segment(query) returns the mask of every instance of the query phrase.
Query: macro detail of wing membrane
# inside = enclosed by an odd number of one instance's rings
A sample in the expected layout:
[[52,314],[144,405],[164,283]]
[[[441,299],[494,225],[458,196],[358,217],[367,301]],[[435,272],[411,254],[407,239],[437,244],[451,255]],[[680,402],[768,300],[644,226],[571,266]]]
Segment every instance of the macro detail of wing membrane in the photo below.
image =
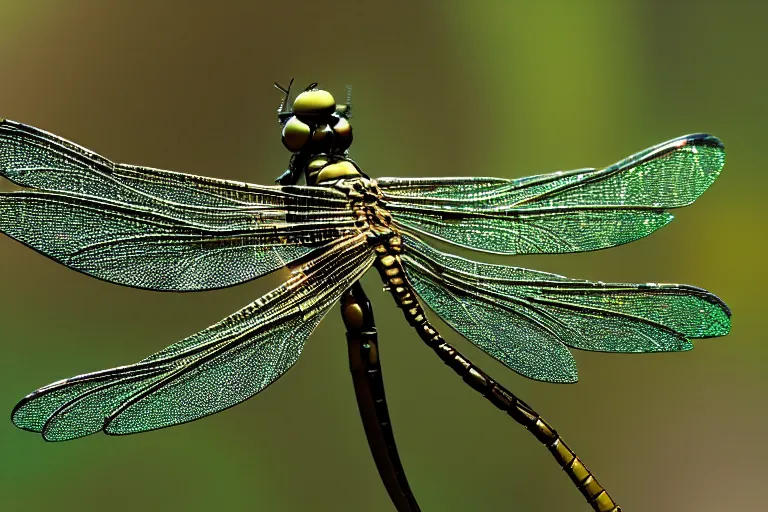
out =
[[307,254],[315,247],[328,244],[355,232],[353,217],[344,194],[326,187],[261,186],[112,163],[104,158],[59,137],[28,126],[5,120],[0,122],[0,175],[27,189],[0,193],[0,230],[49,257],[79,271],[115,283],[160,291],[190,291],[227,287],[267,274]]
[[459,246],[499,254],[557,253],[587,251],[620,245],[645,236],[668,223],[673,217],[664,210],[689,205],[717,178],[724,164],[723,144],[715,137],[703,133],[681,137],[652,147],[604,169],[585,169],[547,174],[515,180],[492,178],[381,178],[377,180],[387,209],[392,213],[395,226],[434,237]]
[[41,432],[46,440],[57,441],[84,436],[102,430],[109,434],[127,434],[159,428],[193,420],[239,403],[264,389],[291,367],[298,357],[306,339],[320,320],[346,289],[350,286],[373,264],[374,256],[364,234],[343,238],[330,247],[317,249],[306,262],[295,268],[291,278],[282,285],[224,320],[133,365],[87,374],[56,382],[34,392],[21,401],[13,411],[12,419],[19,428]]
[[730,310],[718,297],[702,289],[677,284],[616,284],[570,279],[557,275],[520,268],[476,262],[440,252],[411,235],[403,234],[403,262],[413,288],[429,307],[461,334],[487,353],[518,373],[534,379],[553,382],[573,382],[577,380],[576,364],[567,347],[608,352],[649,352],[690,350],[693,346],[689,339],[726,335],[730,329]]

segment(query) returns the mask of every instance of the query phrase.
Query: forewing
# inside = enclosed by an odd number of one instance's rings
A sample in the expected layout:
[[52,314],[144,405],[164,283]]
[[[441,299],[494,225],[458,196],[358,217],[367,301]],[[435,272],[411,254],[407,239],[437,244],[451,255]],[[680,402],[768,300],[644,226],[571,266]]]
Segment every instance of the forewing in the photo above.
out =
[[673,216],[664,210],[689,205],[714,182],[723,167],[725,152],[722,144],[715,136],[696,134],[677,138],[645,150],[604,169],[582,169],[511,180],[492,178],[384,178],[377,180],[387,207],[397,225],[457,245],[483,251],[502,254],[557,253],[587,251],[623,244],[645,236],[668,223]]
[[291,278],[282,285],[224,320],[133,365],[87,374],[56,382],[32,393],[17,405],[12,415],[13,422],[21,428],[39,432],[48,440],[65,440],[83,436],[102,430],[109,434],[126,434],[150,430],[194,420],[237,404],[261,391],[291,367],[298,357],[306,339],[320,320],[348,287],[363,275],[375,258],[363,234],[340,240],[330,248],[317,250],[303,263],[293,270]]
[[70,192],[131,203],[158,206],[157,199],[165,200],[161,205],[169,208],[174,204],[214,207],[245,206],[251,208],[291,207],[298,210],[317,207],[335,209],[344,199],[343,195],[329,188],[296,186],[267,186],[200,176],[112,162],[104,157],[63,138],[36,128],[9,120],[0,119],[0,174],[21,186],[49,191]]
[[0,230],[51,258],[77,270],[111,282],[148,289],[184,291],[226,287],[266,274],[309,253],[312,249],[353,233],[354,220],[343,193],[320,187],[266,187],[114,163],[68,141],[34,128],[5,120],[0,122],[0,175],[27,189],[0,193]]
[[535,379],[556,382],[571,382],[577,379],[576,366],[566,347],[611,352],[647,352],[688,350],[693,346],[689,339],[726,335],[730,329],[730,310],[718,297],[702,289],[678,284],[616,284],[570,279],[557,275],[520,268],[476,262],[441,252],[404,233],[405,249],[403,259],[409,281],[417,293],[438,315],[473,343],[518,373]]

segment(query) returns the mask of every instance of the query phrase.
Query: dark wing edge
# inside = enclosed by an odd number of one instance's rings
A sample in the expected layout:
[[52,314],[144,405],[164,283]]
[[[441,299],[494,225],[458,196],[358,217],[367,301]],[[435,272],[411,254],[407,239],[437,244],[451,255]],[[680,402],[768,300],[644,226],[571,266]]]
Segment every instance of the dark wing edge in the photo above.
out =
[[596,351],[634,353],[690,350],[693,346],[690,339],[723,336],[730,331],[730,310],[722,300],[708,291],[687,285],[646,283],[642,284],[608,283],[571,279],[559,275],[519,268],[477,262],[438,251],[405,232],[403,260],[409,281],[420,298],[440,317],[475,345],[516,372],[533,379],[554,382],[575,382],[578,377],[575,363],[567,347]]
[[227,287],[262,276],[304,256],[316,247],[326,245],[354,232],[354,219],[343,194],[327,188],[290,186],[282,187],[253,185],[114,163],[64,139],[32,127],[6,120],[0,120],[0,175],[26,189],[12,192],[0,192],[0,231],[56,261],[86,274],[117,284],[160,291],[195,291]]
[[456,245],[480,251],[502,254],[557,253],[596,250],[631,242],[647,235],[667,224],[674,217],[665,210],[685,206],[696,200],[718,177],[724,165],[725,150],[718,138],[705,134],[694,134],[677,138],[642,151],[604,169],[580,169],[511,180],[495,178],[382,178],[377,180],[386,206],[400,227]]
[[296,361],[310,333],[345,290],[365,273],[376,258],[363,233],[345,238],[328,248],[317,249],[292,271],[291,278],[274,290],[223,320],[135,364],[86,374],[55,382],[32,393],[20,401],[12,413],[12,420],[19,428],[40,432],[47,441],[67,440],[91,434],[101,430],[113,435],[136,433],[188,422],[233,406],[260,392],[288,370]]

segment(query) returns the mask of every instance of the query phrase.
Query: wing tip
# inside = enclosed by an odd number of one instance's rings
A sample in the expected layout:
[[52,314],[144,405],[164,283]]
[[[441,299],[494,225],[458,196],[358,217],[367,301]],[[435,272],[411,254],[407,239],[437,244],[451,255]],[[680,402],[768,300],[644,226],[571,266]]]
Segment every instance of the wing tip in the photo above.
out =
[[684,137],[684,139],[697,144],[710,146],[725,150],[725,146],[721,139],[713,135],[706,133],[696,133]]
[[697,133],[674,139],[667,147],[666,153],[671,153],[683,147],[690,147],[692,152],[697,152],[696,148],[713,148],[717,150],[714,154],[703,154],[702,158],[693,167],[693,194],[686,200],[682,200],[677,204],[668,206],[671,208],[684,207],[692,204],[715,182],[720,175],[725,165],[725,146],[719,138],[707,133]]
[[37,390],[23,397],[14,407],[11,412],[10,418],[12,423],[19,429],[31,432],[41,433],[44,426],[34,426],[38,423],[44,425],[45,421],[41,422],[35,420],[35,418],[25,418],[21,410],[35,398],[41,395],[41,390]]
[[730,334],[732,326],[731,319],[731,311],[726,307],[720,309],[724,316],[716,318],[712,318],[711,322],[696,337],[701,339],[721,337]]
[[708,337],[722,337],[727,335],[730,334],[732,325],[731,326],[730,317],[727,322],[721,324],[722,330],[718,331],[713,335]]
[[706,301],[720,308],[729,320],[732,315],[732,311],[725,301],[715,294],[705,289],[695,286],[682,284],[684,285],[673,285],[678,288],[693,293],[701,299]]

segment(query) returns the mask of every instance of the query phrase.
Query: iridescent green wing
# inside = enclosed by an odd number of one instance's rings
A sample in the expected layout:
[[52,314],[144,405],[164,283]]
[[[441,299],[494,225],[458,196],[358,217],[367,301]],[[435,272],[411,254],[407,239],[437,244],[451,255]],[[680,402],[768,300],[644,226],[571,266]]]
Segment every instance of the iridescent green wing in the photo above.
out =
[[353,217],[343,193],[322,187],[260,186],[113,163],[104,158],[59,137],[12,121],[0,120],[0,175],[25,189],[0,193],[0,230],[58,262],[85,273],[115,283],[156,290],[190,291],[226,287],[263,275],[355,231]]
[[587,251],[623,244],[645,236],[668,223],[673,216],[664,210],[689,205],[717,178],[724,164],[725,149],[717,138],[703,133],[681,137],[650,148],[604,169],[582,169],[512,180],[493,178],[384,178],[377,180],[384,196],[385,203],[397,226],[434,237],[453,244],[477,250],[502,254],[555,253]]
[[678,284],[615,284],[571,279],[557,275],[525,269],[477,262],[440,252],[411,235],[403,234],[405,251],[402,257],[410,284],[429,307],[451,326],[477,346],[515,371],[530,378],[554,382],[572,382],[577,380],[576,365],[567,347],[608,352],[646,352],[690,350],[693,346],[690,339],[726,335],[730,329],[730,310],[718,297],[702,289]]
[[319,321],[345,290],[364,274],[375,258],[364,234],[341,239],[330,248],[317,250],[292,272],[291,278],[282,285],[224,320],[165,349],[135,364],[78,376],[53,383],[30,394],[17,405],[12,414],[13,422],[21,428],[42,433],[45,440],[56,441],[81,437],[102,430],[109,434],[130,434],[191,421],[237,404],[264,389],[292,366],[297,359],[307,338]]

